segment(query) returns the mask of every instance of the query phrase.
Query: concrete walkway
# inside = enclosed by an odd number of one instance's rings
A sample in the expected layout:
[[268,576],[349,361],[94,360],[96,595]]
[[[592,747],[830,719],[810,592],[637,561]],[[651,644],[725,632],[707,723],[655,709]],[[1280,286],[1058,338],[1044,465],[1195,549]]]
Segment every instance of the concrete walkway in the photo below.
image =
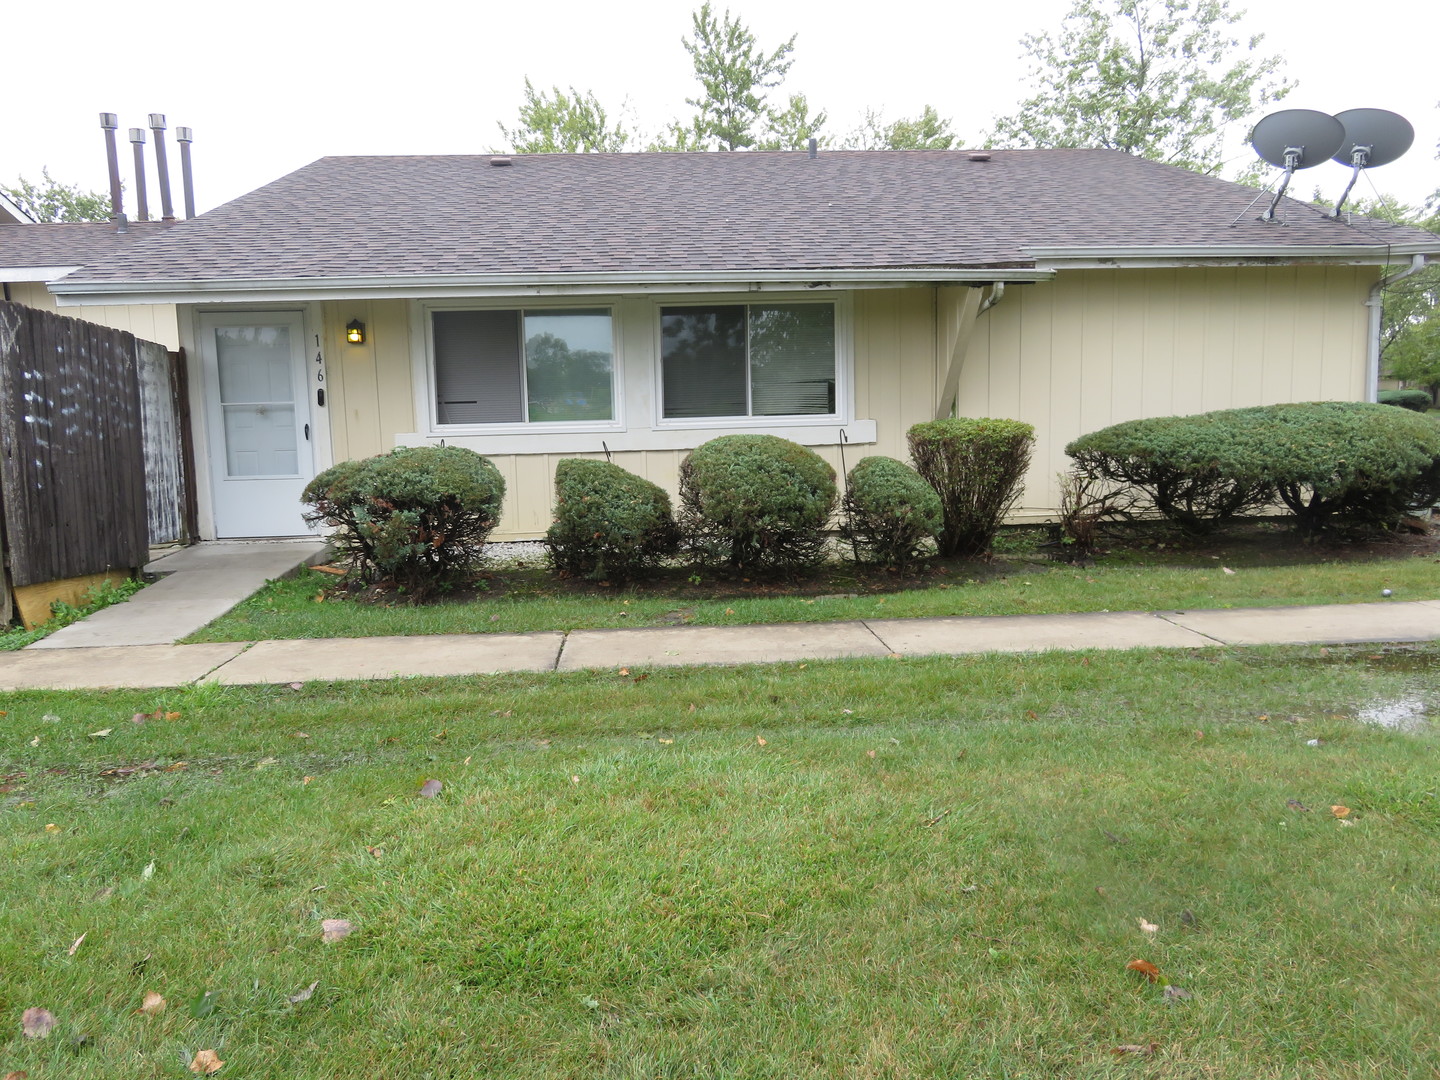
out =
[[513,671],[554,671],[769,662],[854,657],[912,656],[1152,647],[1201,648],[1228,645],[1410,642],[1440,639],[1440,600],[1370,604],[1221,610],[931,618],[727,627],[669,627],[588,631],[275,641],[182,645],[158,644],[100,647],[72,647],[0,653],[0,690],[174,687],[205,681],[232,685],[388,678],[399,676],[461,676]]
[[[145,573],[165,575],[123,602],[101,610],[28,646],[26,651],[86,649],[105,647],[167,645],[200,629],[257,591],[268,580],[288,576],[304,564],[317,562],[326,549],[321,540],[222,541],[175,549],[147,564]],[[83,655],[73,662],[83,663]]]

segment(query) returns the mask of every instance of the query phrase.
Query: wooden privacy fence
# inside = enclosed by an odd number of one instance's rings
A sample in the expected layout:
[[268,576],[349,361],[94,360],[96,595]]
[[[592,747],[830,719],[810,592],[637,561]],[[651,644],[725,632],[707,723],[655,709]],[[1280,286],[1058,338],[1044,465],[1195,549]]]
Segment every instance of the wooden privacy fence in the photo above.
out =
[[183,363],[161,345],[138,340],[129,333],[7,302],[0,302],[0,520],[3,524],[5,562],[14,588],[137,568],[145,564],[150,543],[191,538],[193,471],[187,458],[188,418],[184,408]]

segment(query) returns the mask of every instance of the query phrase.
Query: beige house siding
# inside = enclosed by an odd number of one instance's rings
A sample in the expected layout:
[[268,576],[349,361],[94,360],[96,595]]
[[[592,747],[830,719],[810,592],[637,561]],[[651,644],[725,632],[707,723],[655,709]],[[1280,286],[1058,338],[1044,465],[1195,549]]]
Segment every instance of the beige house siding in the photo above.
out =
[[958,415],[1012,417],[1035,425],[1038,443],[1020,513],[1046,513],[1058,503],[1055,476],[1069,466],[1063,447],[1078,435],[1129,419],[1300,400],[1359,400],[1364,398],[1368,290],[1378,276],[1376,267],[1337,266],[1064,271],[1049,283],[1009,287],[1001,301],[979,318],[961,377],[957,408]]
[[9,282],[8,287],[9,296],[14,302],[130,332],[137,337],[164,345],[171,350],[179,349],[179,339],[175,305],[128,305],[69,307],[58,307],[55,296],[48,291],[44,282]]
[[[961,415],[1012,417],[1035,425],[1038,444],[1020,515],[1047,515],[1058,501],[1054,476],[1069,464],[1062,448],[1080,434],[1126,419],[1283,401],[1363,398],[1367,323],[1365,302],[1377,268],[1341,266],[1065,271],[1050,283],[1009,286],[1000,301],[978,318],[961,373],[956,411]],[[906,429],[933,416],[946,378],[961,289],[858,290],[851,298],[855,421],[874,421],[875,439],[843,447],[844,466],[874,453],[907,459]],[[398,301],[326,302],[322,308],[327,343],[328,418],[335,460],[379,454],[399,445],[426,442],[417,413],[416,306]],[[554,465],[563,457],[602,457],[558,444],[555,452],[496,453],[479,441],[457,436],[446,441],[486,451],[507,480],[506,510],[496,539],[536,537],[549,525]],[[644,435],[655,412],[653,303],[646,299],[611,300],[619,329],[629,441]],[[615,451],[614,462],[674,492],[685,449]],[[805,441],[840,471],[843,453],[834,425],[805,432]],[[344,325],[356,317],[366,324],[368,341],[361,347],[344,342]],[[716,433],[694,432],[696,443]]]

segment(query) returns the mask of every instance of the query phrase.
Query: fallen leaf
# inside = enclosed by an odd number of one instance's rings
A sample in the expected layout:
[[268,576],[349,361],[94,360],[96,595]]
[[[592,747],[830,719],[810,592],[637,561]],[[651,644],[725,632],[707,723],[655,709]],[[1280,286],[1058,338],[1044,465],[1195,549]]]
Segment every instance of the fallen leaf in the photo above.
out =
[[630,676],[630,671],[627,667],[623,667],[619,669],[618,674],[621,676]]
[[1159,973],[1159,969],[1154,965],[1148,961],[1141,959],[1134,959],[1126,964],[1126,969],[1138,972],[1144,975],[1151,982],[1158,981]]
[[143,869],[141,875],[142,880],[148,880],[153,877],[156,867],[156,863],[152,859]]
[[337,942],[349,936],[354,930],[354,925],[347,920],[339,919],[327,919],[322,921],[322,941],[328,943]]
[[62,831],[60,825],[53,823],[47,823],[45,827],[45,833],[58,833]]
[[1149,922],[1142,917],[1137,920],[1140,929],[1145,933],[1152,936],[1156,934],[1160,929],[1158,925]]
[[673,744],[675,740],[672,738],[662,738],[664,737],[656,739],[659,743],[665,745],[669,745]]
[[439,795],[443,787],[442,781],[436,779],[428,779],[422,784],[417,797],[433,799]]
[[88,934],[88,931],[81,934],[72,944],[68,950],[67,955],[73,957],[78,950]]
[[1354,826],[1355,822],[1353,819],[1340,819],[1338,823],[1342,826]]
[[1196,915],[1189,909],[1185,909],[1181,911],[1180,920],[1183,924],[1189,927],[1194,927],[1197,922]]
[[148,720],[152,718],[150,713],[134,713],[131,718],[131,722],[137,724],[143,724]]
[[307,987],[288,997],[287,999],[290,1004],[299,1004],[310,999],[320,983],[317,981],[311,984]]
[[274,765],[279,764],[278,758],[268,757],[258,761],[254,767],[257,770]]
[[143,999],[142,1004],[138,1012],[144,1015],[154,1016],[163,1013],[168,1005],[166,999],[158,993],[153,991],[147,991]]
[[638,684],[639,683],[646,680],[650,677],[649,673],[643,673],[634,677],[633,681]]
[[1163,997],[1168,1000],[1190,1000],[1193,996],[1190,992],[1180,987],[1166,984],[1163,988]]
[[289,684],[289,688],[296,691],[303,689],[305,683],[301,682],[292,682]]
[[302,777],[302,786],[306,786],[316,778],[312,776],[307,775],[307,776]]
[[1287,799],[1286,804],[1288,808],[1300,812],[1309,812],[1309,808],[1305,806],[1299,801],[1293,798],[1291,799]]
[[724,611],[726,615],[731,615],[735,614],[734,609],[732,608],[728,608]]
[[39,747],[41,740],[38,735],[28,742],[31,747]]
[[877,751],[874,749],[870,749],[865,752],[869,758],[874,759],[877,755]]
[[26,1038],[39,1039],[47,1038],[57,1022],[56,1018],[48,1010],[38,1007],[26,1009],[22,1016],[22,1032]]
[[1350,808],[1342,805],[1332,805],[1330,808],[1332,814],[1337,818],[1344,818],[1349,816],[1351,812]]
[[168,711],[163,714],[164,721],[176,721],[180,719],[182,715],[181,712],[175,711]]
[[473,755],[465,758],[463,762],[463,766],[469,766],[473,758]]
[[697,710],[697,706],[693,702],[688,705],[688,712],[693,713]]
[[108,737],[114,729],[108,728],[89,733],[88,738],[103,738]]
[[292,733],[290,737],[300,739],[306,739],[310,738],[308,733],[298,731],[293,733]]
[[757,736],[757,744],[762,747],[767,745],[767,741],[764,737]]
[[4,1080],[28,1080],[28,1073],[24,1071],[12,1071],[5,1075]]
[[1122,1044],[1114,1047],[1112,1052],[1118,1055],[1137,1055],[1147,1057],[1153,1056],[1158,1050],[1160,1045],[1157,1041],[1146,1044]]
[[371,856],[377,860],[383,858],[384,848],[377,846],[367,846],[366,849]]
[[224,1066],[225,1062],[221,1060],[213,1049],[206,1049],[197,1052],[189,1067],[191,1071],[197,1074],[208,1075],[216,1073]]
[[1224,574],[1229,575],[1233,575],[1237,572],[1227,567],[1222,566],[1221,568]]
[[183,761],[177,761],[166,767],[165,772],[172,772],[181,771],[188,768],[188,763]]
[[971,884],[961,888],[959,891],[962,893],[972,893],[978,891],[979,886],[975,884]]
[[572,775],[571,780],[572,784],[578,785],[581,781],[580,776],[576,775]]

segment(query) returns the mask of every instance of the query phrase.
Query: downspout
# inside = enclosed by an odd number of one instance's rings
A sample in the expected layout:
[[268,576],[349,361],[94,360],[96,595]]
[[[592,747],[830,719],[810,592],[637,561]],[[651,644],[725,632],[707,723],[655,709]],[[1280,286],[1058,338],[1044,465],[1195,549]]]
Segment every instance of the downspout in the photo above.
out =
[[975,314],[977,318],[996,304],[1003,298],[1005,291],[1005,283],[1002,281],[998,281],[992,284],[990,295],[981,305]]
[[1381,279],[1372,286],[1366,304],[1369,309],[1369,329],[1367,347],[1367,371],[1366,400],[1371,403],[1378,401],[1378,385],[1380,377],[1380,362],[1383,307],[1383,291],[1392,285],[1417,273],[1427,267],[1427,255],[1418,254],[1413,256],[1409,267]]

